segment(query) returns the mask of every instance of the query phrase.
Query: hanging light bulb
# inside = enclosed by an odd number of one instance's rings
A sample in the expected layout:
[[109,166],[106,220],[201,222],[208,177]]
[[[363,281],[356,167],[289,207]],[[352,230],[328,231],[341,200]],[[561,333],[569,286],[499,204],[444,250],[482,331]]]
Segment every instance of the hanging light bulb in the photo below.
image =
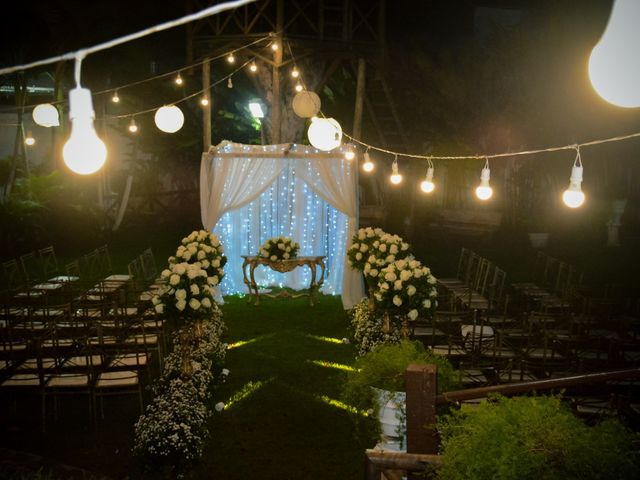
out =
[[118,91],[116,90],[113,95],[111,99],[112,102],[114,103],[118,103],[120,102],[120,98],[118,94]]
[[208,106],[209,104],[209,100],[207,96],[205,94],[200,100],[200,104],[203,106]]
[[577,154],[571,173],[569,187],[563,193],[562,198],[565,205],[571,208],[577,208],[583,205],[585,200],[585,196],[581,189],[581,185],[583,178],[583,168],[580,155],[579,147],[576,147]]
[[257,72],[258,67],[257,66],[254,60],[250,65],[249,68],[252,73],[253,73]]
[[36,124],[46,127],[59,126],[59,114],[57,109],[53,105],[49,104],[38,104],[34,109],[32,113],[32,117]]
[[375,164],[371,161],[370,156],[367,150],[364,154],[364,162],[362,165],[363,170],[368,173],[373,171],[375,167]]
[[36,142],[34,137],[33,136],[31,131],[28,131],[28,132],[25,137],[24,140],[25,145],[29,146],[33,146]]
[[229,88],[229,89],[233,88],[233,83],[231,77],[229,77],[227,83],[227,88]]
[[176,85],[181,85],[183,84],[183,80],[179,72],[174,81]]
[[342,130],[340,125],[334,118],[325,118],[313,117],[307,133],[310,144],[320,150],[329,151],[340,146],[342,137]]
[[184,121],[184,116],[180,108],[174,105],[166,105],[159,108],[156,112],[154,118],[156,125],[161,131],[168,133],[174,133],[182,128]]
[[390,177],[391,184],[398,185],[402,182],[403,178],[398,169],[397,155],[396,155],[392,165],[392,174]]
[[278,50],[279,46],[277,42],[275,41],[271,43],[271,48],[274,52]]
[[429,160],[429,167],[428,167],[425,180],[422,181],[420,185],[421,190],[425,193],[431,193],[435,190],[435,185],[433,182],[434,169],[433,164]]
[[347,150],[344,155],[344,158],[349,161],[353,160],[355,157],[355,152],[352,150]]
[[298,92],[302,92],[303,88],[302,84],[298,82],[295,86],[295,91]]
[[297,79],[298,78],[300,74],[297,68],[298,67],[294,67],[291,72],[291,75],[292,77]]
[[235,62],[235,57],[233,53],[230,53],[227,57],[227,62],[230,64],[234,64]]
[[138,127],[136,123],[135,122],[134,118],[131,118],[131,121],[128,127],[129,132],[132,133],[137,133],[138,131]]
[[481,200],[485,201],[492,197],[493,191],[489,183],[490,179],[490,173],[489,162],[487,158],[481,173],[480,181],[480,185],[476,188],[475,192],[477,197]]
[[69,92],[69,117],[72,123],[70,136],[63,148],[63,156],[65,164],[76,173],[84,175],[91,174],[103,167],[107,157],[107,149],[103,141],[98,137],[94,125],[95,114],[92,103],[91,93],[89,89],[78,86]]
[[640,30],[637,25],[640,18],[640,2],[636,0],[615,0],[607,26],[601,38],[592,51],[588,66],[589,76],[593,87],[600,96],[608,102],[618,106],[627,108],[640,107],[640,56],[637,51],[640,44]]

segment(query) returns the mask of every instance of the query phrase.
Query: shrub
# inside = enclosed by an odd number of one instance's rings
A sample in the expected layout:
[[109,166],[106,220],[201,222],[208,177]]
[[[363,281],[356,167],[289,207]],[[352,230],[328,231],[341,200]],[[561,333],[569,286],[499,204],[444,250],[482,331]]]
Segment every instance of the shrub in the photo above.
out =
[[518,397],[509,399],[498,395],[493,401],[474,407],[463,405],[461,409],[438,420],[438,427],[442,440],[443,466],[437,471],[440,480],[485,479],[624,479],[639,478],[640,466],[638,455],[632,448],[633,434],[628,431],[615,419],[606,420],[591,428],[575,416],[559,397]]

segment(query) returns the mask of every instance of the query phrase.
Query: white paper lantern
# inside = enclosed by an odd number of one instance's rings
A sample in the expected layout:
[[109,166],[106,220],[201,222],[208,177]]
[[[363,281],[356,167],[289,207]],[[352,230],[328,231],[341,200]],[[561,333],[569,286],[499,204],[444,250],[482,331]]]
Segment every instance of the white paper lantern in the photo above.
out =
[[53,105],[49,104],[38,104],[34,109],[32,113],[33,119],[37,125],[46,127],[59,126],[59,114],[57,109]]
[[329,151],[340,146],[342,137],[342,130],[340,125],[334,118],[322,118],[314,117],[308,131],[308,138],[312,146],[320,150]]
[[310,118],[316,116],[320,110],[321,106],[321,101],[319,97],[315,92],[309,91],[301,91],[294,96],[292,103],[292,107],[296,115],[302,118]]
[[154,118],[156,126],[162,131],[168,133],[174,133],[181,129],[184,123],[184,116],[180,108],[174,105],[165,105],[157,110]]

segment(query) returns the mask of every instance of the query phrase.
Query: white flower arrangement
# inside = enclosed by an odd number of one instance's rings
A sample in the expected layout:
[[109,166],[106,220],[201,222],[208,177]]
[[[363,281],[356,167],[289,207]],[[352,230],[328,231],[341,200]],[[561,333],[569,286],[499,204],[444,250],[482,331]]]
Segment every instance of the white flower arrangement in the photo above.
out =
[[389,334],[384,332],[384,319],[381,311],[371,311],[368,305],[368,300],[366,299],[354,306],[350,313],[351,315],[351,325],[353,332],[355,342],[358,347],[358,354],[363,355],[372,350],[379,345],[386,344],[395,344],[400,342],[402,338],[400,325],[395,322],[391,322]]
[[350,266],[354,269],[363,272],[368,283],[371,287],[376,283],[380,270],[397,260],[403,259],[409,256],[409,244],[397,235],[389,234],[378,228],[365,227],[358,230],[351,240],[351,244],[347,251],[347,255]]
[[406,317],[411,321],[415,321],[418,317],[429,318],[433,315],[437,307],[437,299],[436,280],[429,269],[410,256],[406,259],[397,260],[380,270],[377,279],[377,285],[373,294],[376,306],[394,316],[402,318]]
[[282,236],[278,237],[274,237],[267,240],[259,249],[259,256],[270,259],[272,261],[284,260],[291,259],[296,257],[300,247],[298,243],[289,238]]
[[175,255],[169,258],[169,269],[162,271],[162,278],[169,278],[169,270],[172,265],[181,263],[198,264],[206,271],[208,277],[217,278],[217,283],[221,282],[224,276],[224,269],[227,259],[224,253],[224,249],[217,236],[205,230],[192,231],[192,233],[182,239]]
[[[153,388],[155,396],[135,425],[134,453],[146,457],[152,466],[166,465],[178,471],[182,470],[201,457],[206,439],[210,436],[207,427],[207,421],[211,414],[210,408],[211,388],[214,378],[213,371],[224,359],[226,349],[220,338],[224,328],[221,312],[218,306],[214,304],[211,316],[201,322],[199,335],[194,335],[195,324],[187,324],[173,335],[174,351],[166,357],[162,375]],[[183,373],[183,364],[185,357],[190,361],[191,373],[185,377]],[[183,341],[185,335],[190,338],[199,339],[186,345]]]

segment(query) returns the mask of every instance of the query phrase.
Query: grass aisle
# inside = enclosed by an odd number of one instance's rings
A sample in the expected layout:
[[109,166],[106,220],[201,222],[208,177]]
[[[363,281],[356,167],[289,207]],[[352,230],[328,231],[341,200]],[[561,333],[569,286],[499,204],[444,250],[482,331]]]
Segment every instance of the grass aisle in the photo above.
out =
[[346,373],[340,366],[353,364],[356,348],[340,342],[347,335],[348,320],[339,297],[321,297],[318,305],[310,307],[306,298],[273,300],[266,297],[258,308],[247,304],[245,298],[227,297],[223,310],[228,330],[226,340],[231,347],[227,354],[226,367],[231,370],[227,383],[216,390],[214,402],[223,401],[228,405],[221,414],[215,412],[211,425],[212,439],[193,478],[240,479],[359,479],[363,477],[363,451],[375,443],[370,432],[358,435],[348,412],[331,400],[339,400],[341,387]]

